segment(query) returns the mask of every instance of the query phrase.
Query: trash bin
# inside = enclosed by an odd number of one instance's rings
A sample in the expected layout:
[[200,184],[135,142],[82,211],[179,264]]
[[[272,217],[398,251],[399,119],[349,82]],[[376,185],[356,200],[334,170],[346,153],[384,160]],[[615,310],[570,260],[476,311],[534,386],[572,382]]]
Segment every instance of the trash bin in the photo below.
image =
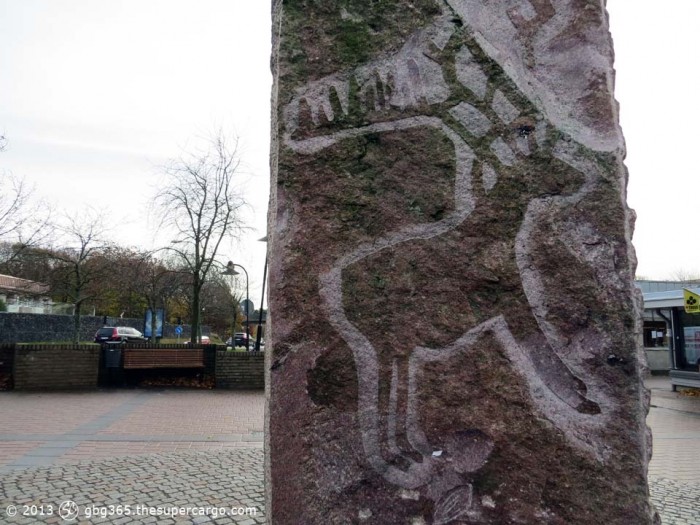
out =
[[104,358],[105,368],[121,368],[121,364],[122,350],[121,346],[115,345],[104,345]]

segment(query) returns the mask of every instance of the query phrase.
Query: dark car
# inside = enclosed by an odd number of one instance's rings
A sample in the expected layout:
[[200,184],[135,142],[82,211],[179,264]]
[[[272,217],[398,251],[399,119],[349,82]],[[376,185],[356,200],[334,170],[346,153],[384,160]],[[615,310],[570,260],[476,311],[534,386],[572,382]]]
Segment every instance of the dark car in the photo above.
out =
[[103,327],[98,330],[95,335],[95,342],[100,343],[127,342],[144,342],[147,340],[140,331],[130,327]]
[[[240,335],[236,334],[234,338],[229,338],[226,342],[226,346],[245,347],[246,345],[246,339],[245,334]],[[250,339],[250,346],[253,347],[254,345],[254,340]]]

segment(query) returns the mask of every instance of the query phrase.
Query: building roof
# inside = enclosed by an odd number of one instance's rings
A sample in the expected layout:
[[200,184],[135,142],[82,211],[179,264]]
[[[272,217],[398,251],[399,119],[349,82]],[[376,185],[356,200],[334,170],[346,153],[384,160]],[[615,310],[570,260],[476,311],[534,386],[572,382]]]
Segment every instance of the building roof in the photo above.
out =
[[[684,307],[684,288],[678,288],[674,290],[659,292],[651,292],[643,294],[645,309],[653,309],[675,307]],[[684,287],[694,293],[700,295],[700,289],[696,285],[692,287]]]
[[636,280],[635,285],[643,292],[644,306],[644,310],[675,307],[684,307],[684,295],[683,290],[686,289],[696,294],[700,295],[700,282],[696,281],[666,281]]
[[48,285],[34,281],[0,274],[0,290],[11,293],[33,295],[48,295],[50,289]]
[[696,288],[700,286],[700,282],[696,281],[671,281],[649,280],[636,280],[635,285],[645,294],[647,293],[662,292],[677,290],[681,290],[684,288]]

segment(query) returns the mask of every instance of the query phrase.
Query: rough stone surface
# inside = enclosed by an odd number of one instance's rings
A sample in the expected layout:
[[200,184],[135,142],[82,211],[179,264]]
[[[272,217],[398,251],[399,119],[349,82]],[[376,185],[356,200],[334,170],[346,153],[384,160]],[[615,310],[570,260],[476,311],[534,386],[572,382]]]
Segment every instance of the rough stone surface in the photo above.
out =
[[273,122],[271,221],[269,400],[267,444],[268,511],[273,523],[414,523],[651,524],[657,519],[650,504],[646,476],[650,445],[645,419],[649,400],[640,380],[644,360],[636,344],[638,317],[633,284],[635,261],[630,241],[634,215],[625,204],[624,148],[613,93],[612,49],[603,0],[542,0],[497,2],[482,0],[277,1],[273,3],[275,84]]

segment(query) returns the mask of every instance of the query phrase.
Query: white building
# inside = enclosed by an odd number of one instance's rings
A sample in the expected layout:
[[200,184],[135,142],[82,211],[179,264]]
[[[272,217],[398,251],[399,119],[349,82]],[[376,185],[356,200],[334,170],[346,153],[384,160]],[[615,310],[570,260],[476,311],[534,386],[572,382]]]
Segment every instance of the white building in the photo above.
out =
[[[700,282],[691,282],[637,281],[637,286],[642,290],[644,299],[644,322],[643,337],[645,350],[652,371],[668,370],[674,390],[678,386],[700,387],[700,307],[690,308],[699,302],[695,297],[700,296]],[[691,294],[694,298],[688,299],[684,290]]]
[[49,295],[49,287],[48,285],[25,279],[0,274],[0,298],[5,304],[7,308],[7,312],[16,313],[31,313],[48,314],[52,313],[52,306],[53,304]]

